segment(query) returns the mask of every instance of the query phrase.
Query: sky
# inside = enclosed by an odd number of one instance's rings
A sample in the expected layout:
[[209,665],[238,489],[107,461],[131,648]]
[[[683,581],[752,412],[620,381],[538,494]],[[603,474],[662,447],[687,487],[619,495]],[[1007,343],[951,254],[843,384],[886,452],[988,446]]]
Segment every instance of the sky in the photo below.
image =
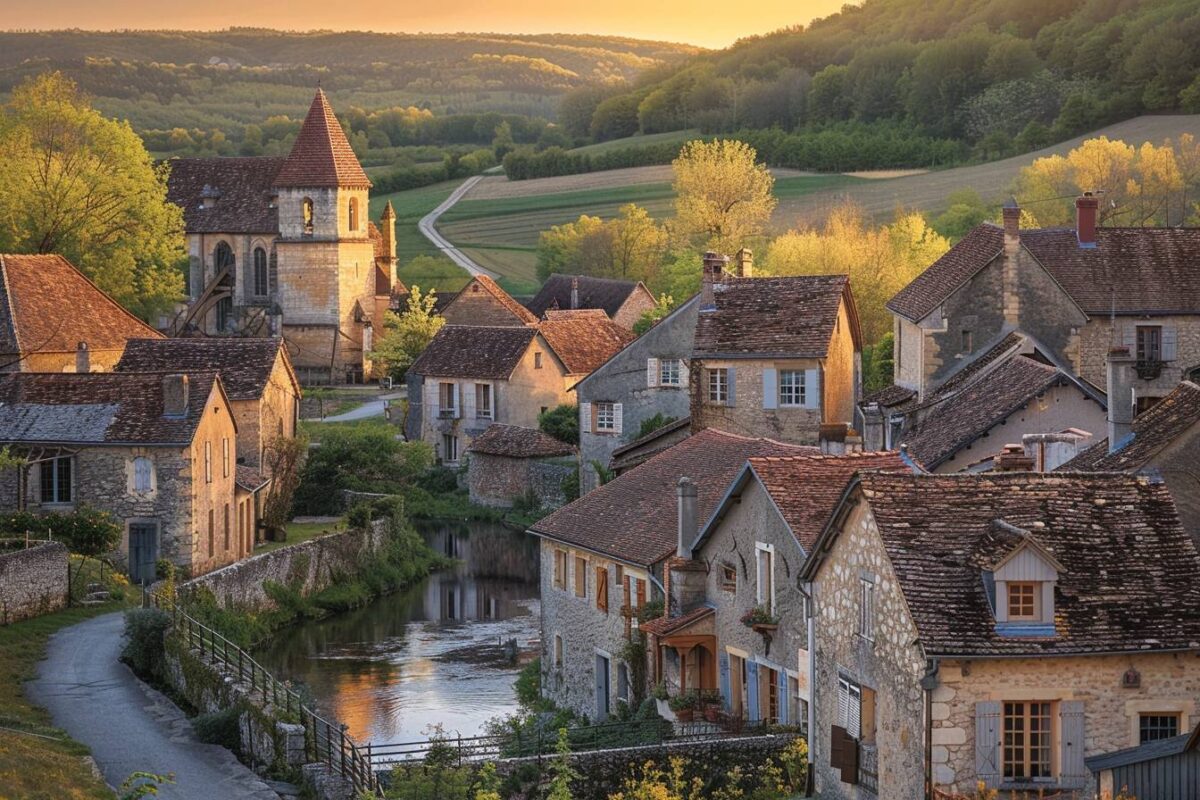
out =
[[799,24],[838,10],[847,0],[567,0],[443,0],[439,2],[392,0],[337,2],[322,0],[196,0],[181,3],[158,0],[0,0],[0,29],[36,29],[77,28],[103,30],[127,28],[212,30],[235,26],[250,26],[294,30],[328,29],[409,32],[591,33],[690,43],[710,47],[723,47],[741,37]]

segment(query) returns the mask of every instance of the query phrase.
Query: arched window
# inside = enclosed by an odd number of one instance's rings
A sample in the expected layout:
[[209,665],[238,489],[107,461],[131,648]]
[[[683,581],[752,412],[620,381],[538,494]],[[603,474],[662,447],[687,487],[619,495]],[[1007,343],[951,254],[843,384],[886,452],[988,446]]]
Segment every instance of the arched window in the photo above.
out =
[[353,197],[349,199],[348,207],[349,227],[350,231],[357,231],[359,227],[359,205],[358,198]]
[[266,297],[269,293],[267,255],[265,249],[261,247],[256,247],[253,254],[254,264],[254,294],[259,297]]
[[217,244],[214,250],[213,265],[214,263],[214,276],[218,274],[228,267],[231,271],[234,268],[236,259],[233,251],[228,243],[222,241]]
[[312,199],[305,197],[302,202],[303,233],[311,235],[314,231],[314,205]]

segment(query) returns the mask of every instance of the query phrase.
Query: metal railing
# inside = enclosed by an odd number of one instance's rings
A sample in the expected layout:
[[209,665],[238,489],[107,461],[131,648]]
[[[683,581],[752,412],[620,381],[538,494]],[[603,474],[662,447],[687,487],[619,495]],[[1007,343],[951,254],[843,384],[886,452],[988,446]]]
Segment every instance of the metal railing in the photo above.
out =
[[859,748],[858,777],[859,785],[867,791],[878,794],[878,751],[875,745],[861,744]]
[[244,650],[209,626],[195,619],[170,600],[159,595],[153,595],[154,604],[171,615],[171,626],[189,650],[235,674],[240,682],[249,684],[252,694],[257,693],[264,701],[283,711],[285,717],[303,726],[305,737],[305,754],[310,763],[320,762],[350,783],[355,791],[379,794],[380,786],[372,765],[373,759],[371,744],[359,745],[346,733],[346,726],[329,721],[315,712],[293,688],[277,679]]

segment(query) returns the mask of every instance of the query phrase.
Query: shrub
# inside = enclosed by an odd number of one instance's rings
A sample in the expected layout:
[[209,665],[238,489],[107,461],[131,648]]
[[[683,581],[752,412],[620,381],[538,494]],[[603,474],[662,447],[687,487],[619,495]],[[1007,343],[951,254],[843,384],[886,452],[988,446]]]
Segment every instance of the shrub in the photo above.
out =
[[138,676],[151,682],[157,682],[163,676],[164,664],[164,643],[165,635],[170,625],[170,616],[161,609],[135,609],[125,612],[125,630],[126,642],[122,650],[121,658]]
[[676,421],[677,417],[665,415],[660,412],[653,416],[644,420],[640,426],[635,439],[639,439],[650,434],[667,425]]
[[541,431],[563,442],[573,445],[578,446],[580,441],[578,406],[571,404],[562,404],[539,414],[538,419],[538,426]]
[[239,722],[240,712],[235,706],[215,712],[199,715],[190,721],[197,738],[203,743],[220,745],[236,754],[240,753],[241,744]]

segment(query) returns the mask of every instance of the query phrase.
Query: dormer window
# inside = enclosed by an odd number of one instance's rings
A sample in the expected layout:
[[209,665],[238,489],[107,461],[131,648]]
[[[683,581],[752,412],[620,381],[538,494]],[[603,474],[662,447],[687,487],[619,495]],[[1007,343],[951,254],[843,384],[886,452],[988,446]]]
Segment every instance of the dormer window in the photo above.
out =
[[1003,554],[990,571],[984,572],[984,583],[995,613],[997,633],[1003,636],[1050,637],[1055,636],[1055,589],[1060,573],[1065,569],[1030,531],[996,520],[993,524],[996,543],[1006,547]]
[[1040,621],[1038,610],[1041,585],[1036,582],[1007,582],[1008,594],[1008,620],[1013,621]]

